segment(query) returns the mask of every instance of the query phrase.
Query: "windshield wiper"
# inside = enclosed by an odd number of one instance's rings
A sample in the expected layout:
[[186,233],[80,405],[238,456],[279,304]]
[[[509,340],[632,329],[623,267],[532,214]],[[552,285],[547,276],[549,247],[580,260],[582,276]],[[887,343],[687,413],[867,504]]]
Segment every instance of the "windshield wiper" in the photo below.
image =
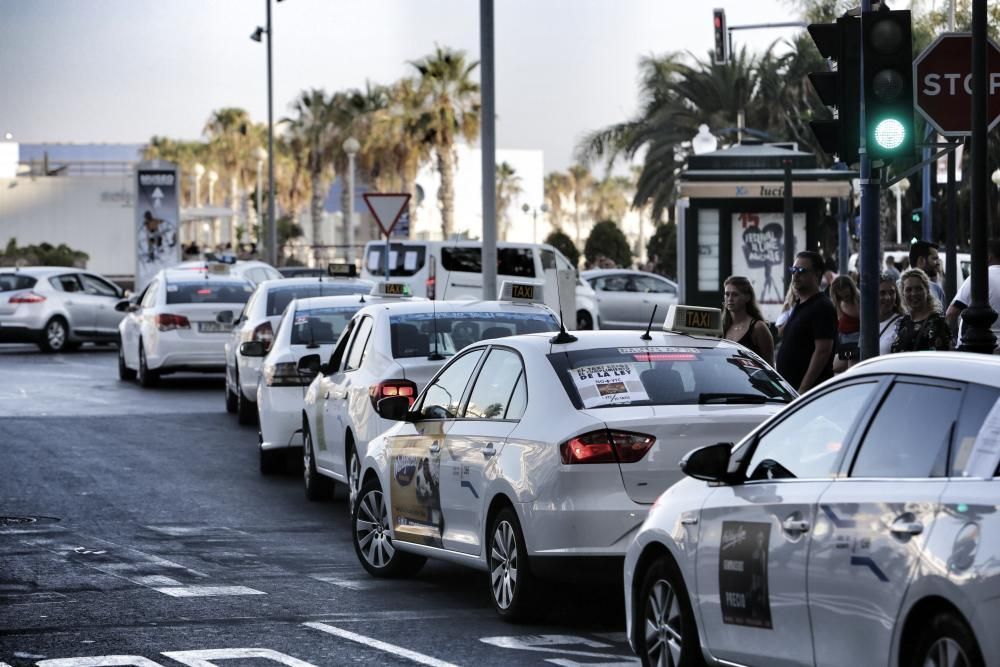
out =
[[756,404],[770,402],[786,403],[789,401],[775,397],[769,397],[758,394],[740,393],[699,393],[698,404],[718,403],[733,404]]

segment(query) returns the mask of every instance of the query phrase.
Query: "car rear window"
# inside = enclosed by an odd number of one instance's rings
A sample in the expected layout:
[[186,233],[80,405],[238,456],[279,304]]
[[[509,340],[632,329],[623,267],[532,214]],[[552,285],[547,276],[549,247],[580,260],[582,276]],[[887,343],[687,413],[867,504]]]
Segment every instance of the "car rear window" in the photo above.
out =
[[302,299],[320,296],[329,296],[359,294],[368,294],[371,290],[371,285],[363,282],[339,282],[332,279],[321,282],[293,285],[284,285],[270,288],[267,294],[266,313],[268,317],[282,314],[290,302],[295,299]]
[[402,358],[428,356],[436,350],[441,355],[450,356],[468,345],[484,340],[518,334],[557,331],[559,327],[558,322],[552,314],[538,311],[522,313],[510,312],[474,312],[470,311],[454,312],[439,311],[435,312],[399,314],[390,316],[390,332],[393,358]]
[[356,305],[295,310],[292,326],[291,339],[291,345],[331,344],[335,343],[351,318],[364,304],[360,303]]
[[661,346],[614,347],[551,353],[548,358],[568,395],[578,409],[635,405],[729,404],[774,402],[787,403],[796,395],[779,375],[755,358],[742,351],[731,348],[708,348]]
[[[498,261],[497,274],[521,277],[536,277],[533,255],[533,250],[529,248],[497,248]],[[475,273],[482,273],[482,267],[481,248],[473,247],[442,248],[442,266],[445,270],[452,271]]]
[[[404,277],[413,276],[423,268],[426,258],[426,245],[408,245],[395,243],[390,245],[389,257],[390,275]],[[368,247],[366,262],[366,269],[371,273],[378,276],[385,276],[385,245],[373,245]]]
[[247,282],[193,281],[192,282],[170,283],[166,284],[166,304],[211,303],[244,304],[253,292],[253,287]]
[[36,278],[22,274],[16,273],[0,273],[0,292],[27,289],[33,287],[37,282]]

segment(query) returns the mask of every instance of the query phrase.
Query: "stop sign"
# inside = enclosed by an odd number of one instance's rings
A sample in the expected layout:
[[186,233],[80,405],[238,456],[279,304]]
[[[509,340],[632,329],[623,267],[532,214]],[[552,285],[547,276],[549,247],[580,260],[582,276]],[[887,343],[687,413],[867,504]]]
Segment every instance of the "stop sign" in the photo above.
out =
[[[971,56],[972,38],[970,33],[947,33],[941,35],[915,59],[913,67],[916,90],[915,106],[935,129],[943,136],[971,135],[971,109],[972,93]],[[1000,121],[1000,47],[990,39],[987,48],[987,84],[988,100],[987,121],[990,130]]]

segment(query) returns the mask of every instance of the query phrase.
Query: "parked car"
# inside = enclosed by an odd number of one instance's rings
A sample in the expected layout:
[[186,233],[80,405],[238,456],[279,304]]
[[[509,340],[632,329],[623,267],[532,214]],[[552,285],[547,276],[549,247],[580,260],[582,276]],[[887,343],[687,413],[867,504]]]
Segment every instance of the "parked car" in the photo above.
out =
[[44,352],[59,352],[76,349],[84,342],[110,343],[118,341],[118,325],[124,314],[114,309],[116,304],[127,295],[124,289],[96,273],[77,268],[59,267],[0,268],[0,342],[22,342],[35,343]]
[[588,282],[578,276],[576,290],[576,306],[577,310],[576,325],[576,330],[595,330],[600,328],[599,323],[599,312],[597,302],[597,296],[595,291]]
[[653,327],[661,326],[671,305],[676,304],[678,299],[678,284],[655,273],[624,269],[595,269],[581,272],[581,277],[594,288],[599,314],[599,329],[646,329],[653,314],[653,306],[657,306]]
[[282,274],[269,264],[256,260],[238,260],[232,256],[217,256],[213,255],[204,260],[189,260],[173,266],[170,270],[195,271],[246,279],[255,285],[266,280],[275,280],[283,278]]

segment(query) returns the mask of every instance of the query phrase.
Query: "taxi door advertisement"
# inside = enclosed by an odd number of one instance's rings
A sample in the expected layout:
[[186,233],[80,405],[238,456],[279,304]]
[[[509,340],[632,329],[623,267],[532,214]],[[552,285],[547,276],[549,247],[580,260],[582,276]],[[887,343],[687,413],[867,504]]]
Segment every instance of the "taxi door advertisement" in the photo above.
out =
[[441,547],[444,523],[441,508],[440,485],[441,451],[444,441],[444,434],[440,424],[429,424],[427,432],[414,436],[403,436],[392,438],[389,446],[390,462],[390,500],[394,526],[393,531],[394,539],[428,546]]

